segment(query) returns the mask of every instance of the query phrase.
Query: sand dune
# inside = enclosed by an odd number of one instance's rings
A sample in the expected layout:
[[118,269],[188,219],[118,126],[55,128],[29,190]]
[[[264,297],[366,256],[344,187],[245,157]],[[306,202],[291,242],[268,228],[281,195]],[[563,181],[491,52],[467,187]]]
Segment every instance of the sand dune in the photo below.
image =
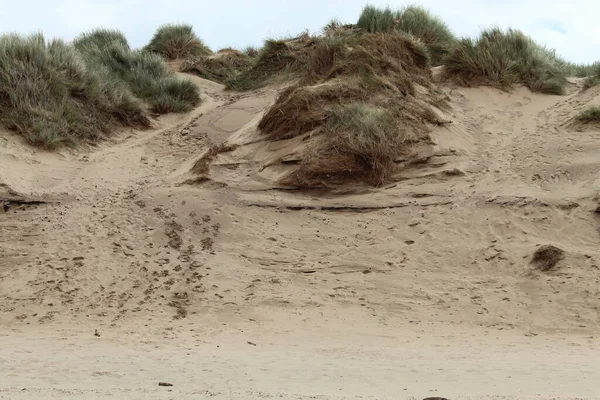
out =
[[[162,117],[153,131],[125,132],[95,148],[48,153],[31,149],[7,133],[0,136],[0,195],[6,211],[0,210],[0,371],[0,399],[178,398],[285,398],[293,399],[422,398],[430,396],[483,399],[598,398],[598,323],[600,302],[597,197],[600,187],[600,130],[571,124],[576,111],[597,101],[599,88],[580,91],[581,82],[573,79],[571,94],[563,96],[538,95],[520,87],[508,93],[490,88],[467,89],[442,85],[453,106],[443,117],[453,121],[432,130],[433,145],[418,149],[422,159],[399,170],[393,184],[378,188],[350,184],[332,191],[284,190],[277,180],[296,166],[305,145],[304,136],[270,143],[255,129],[263,112],[276,99],[277,87],[240,95],[222,91],[222,86],[196,78],[206,95],[202,106],[189,115]],[[536,249],[548,243],[564,250],[565,256],[551,271],[539,271],[530,263]],[[192,168],[207,150],[224,143],[233,147],[206,160],[207,170],[200,175]],[[159,381],[169,381],[174,387],[157,387]]]

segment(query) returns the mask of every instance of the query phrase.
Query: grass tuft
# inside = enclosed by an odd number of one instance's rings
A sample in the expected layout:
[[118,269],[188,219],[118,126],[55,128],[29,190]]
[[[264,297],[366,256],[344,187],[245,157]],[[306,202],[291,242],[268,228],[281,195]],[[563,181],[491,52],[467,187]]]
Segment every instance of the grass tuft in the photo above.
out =
[[461,39],[447,57],[445,67],[446,72],[454,77],[461,83],[466,85],[477,84],[486,84],[499,87],[507,87],[521,82],[535,92],[551,94],[563,94],[569,69],[568,64],[557,56],[554,51],[546,48],[536,43],[529,37],[517,30],[510,29],[505,32],[496,27],[482,32],[478,39]]
[[283,184],[304,187],[347,181],[363,181],[376,186],[388,181],[396,169],[395,158],[410,151],[408,144],[427,140],[427,122],[437,122],[437,117],[429,105],[439,100],[431,85],[428,53],[419,42],[407,34],[396,32],[381,34],[356,33],[352,28],[343,32],[333,28],[336,33],[320,37],[307,37],[295,43],[285,42],[281,49],[286,56],[287,68],[294,68],[297,80],[281,92],[274,104],[264,115],[258,125],[259,130],[273,140],[285,140],[311,133],[310,146],[297,169],[282,179]]
[[150,42],[146,47],[146,50],[159,54],[168,60],[173,60],[205,56],[211,53],[210,49],[206,46],[200,38],[195,34],[191,25],[183,24],[168,24],[160,27],[154,35]]
[[430,50],[432,65],[437,66],[443,64],[447,55],[457,41],[456,38],[446,23],[423,7],[415,6],[408,6],[401,11],[397,28],[400,31],[412,35],[417,38]]
[[0,36],[0,125],[21,135],[31,144],[50,149],[64,144],[73,145],[82,140],[96,140],[106,135],[119,126],[148,127],[150,123],[145,106],[131,91],[127,86],[112,79],[109,71],[101,65],[91,71],[73,47],[60,40],[46,41],[41,33],[26,37],[10,34]]
[[583,88],[588,89],[597,85],[600,83],[600,63],[595,63],[585,69],[586,74],[586,78],[583,83]]
[[576,116],[576,120],[582,123],[600,123],[600,107],[595,106],[587,109],[583,111],[579,114]]
[[[402,150],[403,143],[405,138],[400,134],[393,115],[390,111],[384,108],[375,106],[360,102],[347,104],[333,111],[325,124],[326,143],[324,152],[333,155],[333,159],[343,157],[351,160],[350,165],[357,165],[368,174],[367,178],[370,183],[377,185],[384,183],[389,179],[389,175],[394,171],[394,160]],[[346,170],[349,164],[345,163],[338,166]],[[328,173],[332,172],[330,167]]]
[[82,141],[97,140],[124,126],[139,128],[150,128],[149,109],[157,113],[189,111],[200,102],[199,90],[191,81],[179,79],[160,55],[130,49],[124,36],[120,32],[100,29],[81,35],[70,45],[60,40],[46,41],[41,34],[26,37],[13,34],[0,36],[0,125],[25,137],[31,144],[49,149],[64,145],[74,145]]
[[260,53],[260,49],[256,47],[252,46],[247,46],[243,51],[244,54],[249,57],[254,59],[258,57]]
[[231,76],[225,83],[228,90],[245,91],[256,89],[268,84],[269,80],[278,75],[294,72],[305,69],[305,65],[303,61],[297,57],[295,44],[301,43],[305,36],[287,40],[266,40],[255,61],[251,68],[239,74]]
[[363,9],[357,23],[358,27],[372,33],[388,32],[395,29],[397,21],[400,17],[400,11],[392,11],[389,7],[383,8],[378,8],[367,4]]
[[253,66],[255,59],[247,54],[234,49],[223,49],[212,55],[204,57],[188,59],[181,66],[180,71],[189,73],[193,73],[205,79],[211,80],[220,83],[225,83],[233,79],[243,73],[247,71]]
[[103,67],[111,74],[110,79],[121,82],[130,89],[133,94],[149,104],[154,112],[160,113],[177,112],[188,112],[201,102],[198,88],[191,81],[179,79],[160,55],[140,50],[130,50],[128,46],[124,46],[120,41],[112,41],[100,47],[94,43],[76,45],[86,64],[91,71]]
[[397,11],[393,11],[389,8],[379,8],[371,6],[366,6],[363,10],[357,23],[358,27],[371,33],[388,32],[394,30],[411,35],[420,40],[427,47],[431,57],[432,65],[437,66],[443,64],[446,56],[453,47],[457,40],[447,24],[438,17],[433,15],[425,8],[418,6],[407,6]]
[[73,40],[73,45],[79,49],[94,45],[100,47],[107,46],[115,42],[129,49],[129,44],[124,34],[117,30],[99,28],[94,30],[83,33]]

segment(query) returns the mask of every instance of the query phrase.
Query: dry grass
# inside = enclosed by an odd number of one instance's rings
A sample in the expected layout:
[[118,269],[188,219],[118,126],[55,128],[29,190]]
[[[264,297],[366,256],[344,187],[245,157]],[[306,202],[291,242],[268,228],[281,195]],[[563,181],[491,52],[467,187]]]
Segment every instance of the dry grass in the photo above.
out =
[[191,25],[181,24],[168,24],[160,27],[154,35],[150,42],[145,49],[148,51],[159,54],[168,60],[175,60],[188,58],[205,56],[211,54],[211,51],[195,33]]
[[268,111],[259,123],[259,129],[275,140],[285,139],[297,136],[321,126],[327,119],[328,110],[349,101],[365,99],[369,96],[366,90],[358,81],[352,82],[334,80],[321,84],[312,86],[294,85],[284,90],[279,96],[275,103]]
[[[259,129],[273,140],[287,139],[310,132],[314,136],[310,149],[297,170],[282,180],[284,184],[306,187],[349,180],[361,180],[377,186],[388,181],[395,169],[394,159],[405,152],[406,144],[426,140],[428,136],[427,122],[436,122],[436,117],[427,102],[440,101],[431,86],[428,53],[408,35],[398,33],[378,34],[332,33],[328,35],[318,38],[304,38],[304,45],[289,53],[289,58],[302,66],[297,74],[298,82],[285,89],[259,123]],[[416,85],[423,87],[419,95],[416,89]]]
[[[360,60],[360,56],[370,58],[371,54],[366,54],[363,48],[368,47],[370,52],[386,53],[386,57],[392,58],[381,61],[394,68],[391,62],[400,61],[399,69],[407,65],[402,58],[408,53],[420,67],[430,65],[430,55],[426,46],[414,36],[400,33],[390,33],[399,39],[398,46],[389,41],[380,41],[375,43],[377,36],[366,34],[359,29],[349,26],[331,24],[325,29],[326,34],[316,37],[305,34],[298,37],[286,40],[268,40],[251,68],[229,80],[226,85],[229,90],[243,91],[252,90],[265,86],[279,77],[284,76],[290,79],[321,79],[325,73],[331,74],[330,78],[347,70],[347,72],[368,74],[373,68]],[[337,63],[339,59],[347,54],[351,54],[346,64]],[[360,47],[356,52],[350,52],[356,46]],[[376,46],[383,46],[378,51]],[[335,64],[337,70],[332,70]]]
[[213,55],[197,58],[188,59],[182,64],[180,70],[183,72],[195,74],[205,79],[211,80],[220,83],[225,83],[239,75],[249,70],[252,66],[254,62],[253,58],[246,54],[234,49],[222,49]]
[[304,72],[307,68],[305,62],[302,58],[303,53],[301,49],[311,38],[307,35],[303,35],[297,38],[286,40],[267,40],[251,68],[237,75],[231,77],[226,83],[227,90],[244,91],[253,90],[266,85],[274,78],[283,74]]
[[585,123],[585,124],[596,123],[600,123],[600,107],[595,106],[593,107],[587,108],[587,109],[578,114],[575,118],[578,122]]
[[218,155],[225,152],[229,152],[235,150],[236,146],[228,145],[221,143],[220,145],[210,146],[206,151],[194,164],[191,170],[191,172],[201,176],[205,176],[209,172],[210,168],[210,164],[214,159]]
[[445,70],[460,83],[466,85],[490,85],[503,88],[519,83],[527,85],[532,91],[551,94],[563,94],[566,83],[566,77],[569,72],[569,65],[552,51],[536,43],[529,37],[519,31],[510,29],[506,32],[495,28],[483,32],[477,40],[467,39],[461,39],[446,59]]
[[318,146],[310,150],[307,158],[293,177],[297,184],[313,184],[320,181],[338,181],[363,179],[373,185],[379,185],[387,182],[395,168],[394,159],[403,152],[403,147],[407,139],[399,129],[398,122],[390,110],[360,102],[355,102],[333,109],[324,127],[324,136]]
[[534,255],[531,262],[538,269],[545,272],[552,270],[560,261],[564,259],[565,253],[563,250],[552,245],[543,245],[535,251]]

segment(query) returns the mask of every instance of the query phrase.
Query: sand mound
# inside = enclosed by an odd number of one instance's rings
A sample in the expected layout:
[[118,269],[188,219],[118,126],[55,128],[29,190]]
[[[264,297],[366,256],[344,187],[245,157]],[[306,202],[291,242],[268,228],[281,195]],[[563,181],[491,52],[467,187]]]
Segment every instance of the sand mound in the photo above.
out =
[[[321,37],[303,36],[289,41],[269,42],[255,66],[243,79],[254,79],[267,73],[294,72],[296,80],[281,91],[272,107],[267,110],[258,123],[258,134],[270,141],[287,141],[304,136],[300,141],[289,142],[287,149],[296,153],[295,168],[277,179],[279,183],[299,187],[310,187],[361,181],[376,186],[388,182],[397,169],[397,161],[411,159],[419,145],[428,143],[431,127],[444,122],[434,108],[446,105],[441,93],[432,86],[428,55],[413,38],[400,34],[362,34],[350,29],[333,30]],[[293,150],[294,145],[302,148]]]

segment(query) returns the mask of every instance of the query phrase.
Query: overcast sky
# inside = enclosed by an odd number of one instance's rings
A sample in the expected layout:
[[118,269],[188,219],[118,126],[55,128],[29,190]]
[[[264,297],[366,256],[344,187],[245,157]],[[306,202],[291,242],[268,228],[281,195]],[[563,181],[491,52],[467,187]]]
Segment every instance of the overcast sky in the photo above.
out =
[[[172,22],[185,22],[193,25],[197,34],[214,50],[227,46],[242,47],[261,44],[264,39],[299,33],[306,29],[316,33],[333,18],[355,23],[366,0],[359,0],[123,0],[0,0],[0,30],[23,33],[42,31],[48,37],[60,37],[69,40],[81,32],[100,26],[118,29],[126,34],[133,47],[145,45],[160,24]],[[423,5],[446,21],[458,36],[476,35],[482,28],[495,25],[520,29],[542,43],[556,49],[559,54],[571,61],[584,63],[600,60],[600,2],[592,0],[452,0],[414,0],[410,3]],[[370,0],[370,4],[400,7],[407,2],[390,0],[386,1]]]

